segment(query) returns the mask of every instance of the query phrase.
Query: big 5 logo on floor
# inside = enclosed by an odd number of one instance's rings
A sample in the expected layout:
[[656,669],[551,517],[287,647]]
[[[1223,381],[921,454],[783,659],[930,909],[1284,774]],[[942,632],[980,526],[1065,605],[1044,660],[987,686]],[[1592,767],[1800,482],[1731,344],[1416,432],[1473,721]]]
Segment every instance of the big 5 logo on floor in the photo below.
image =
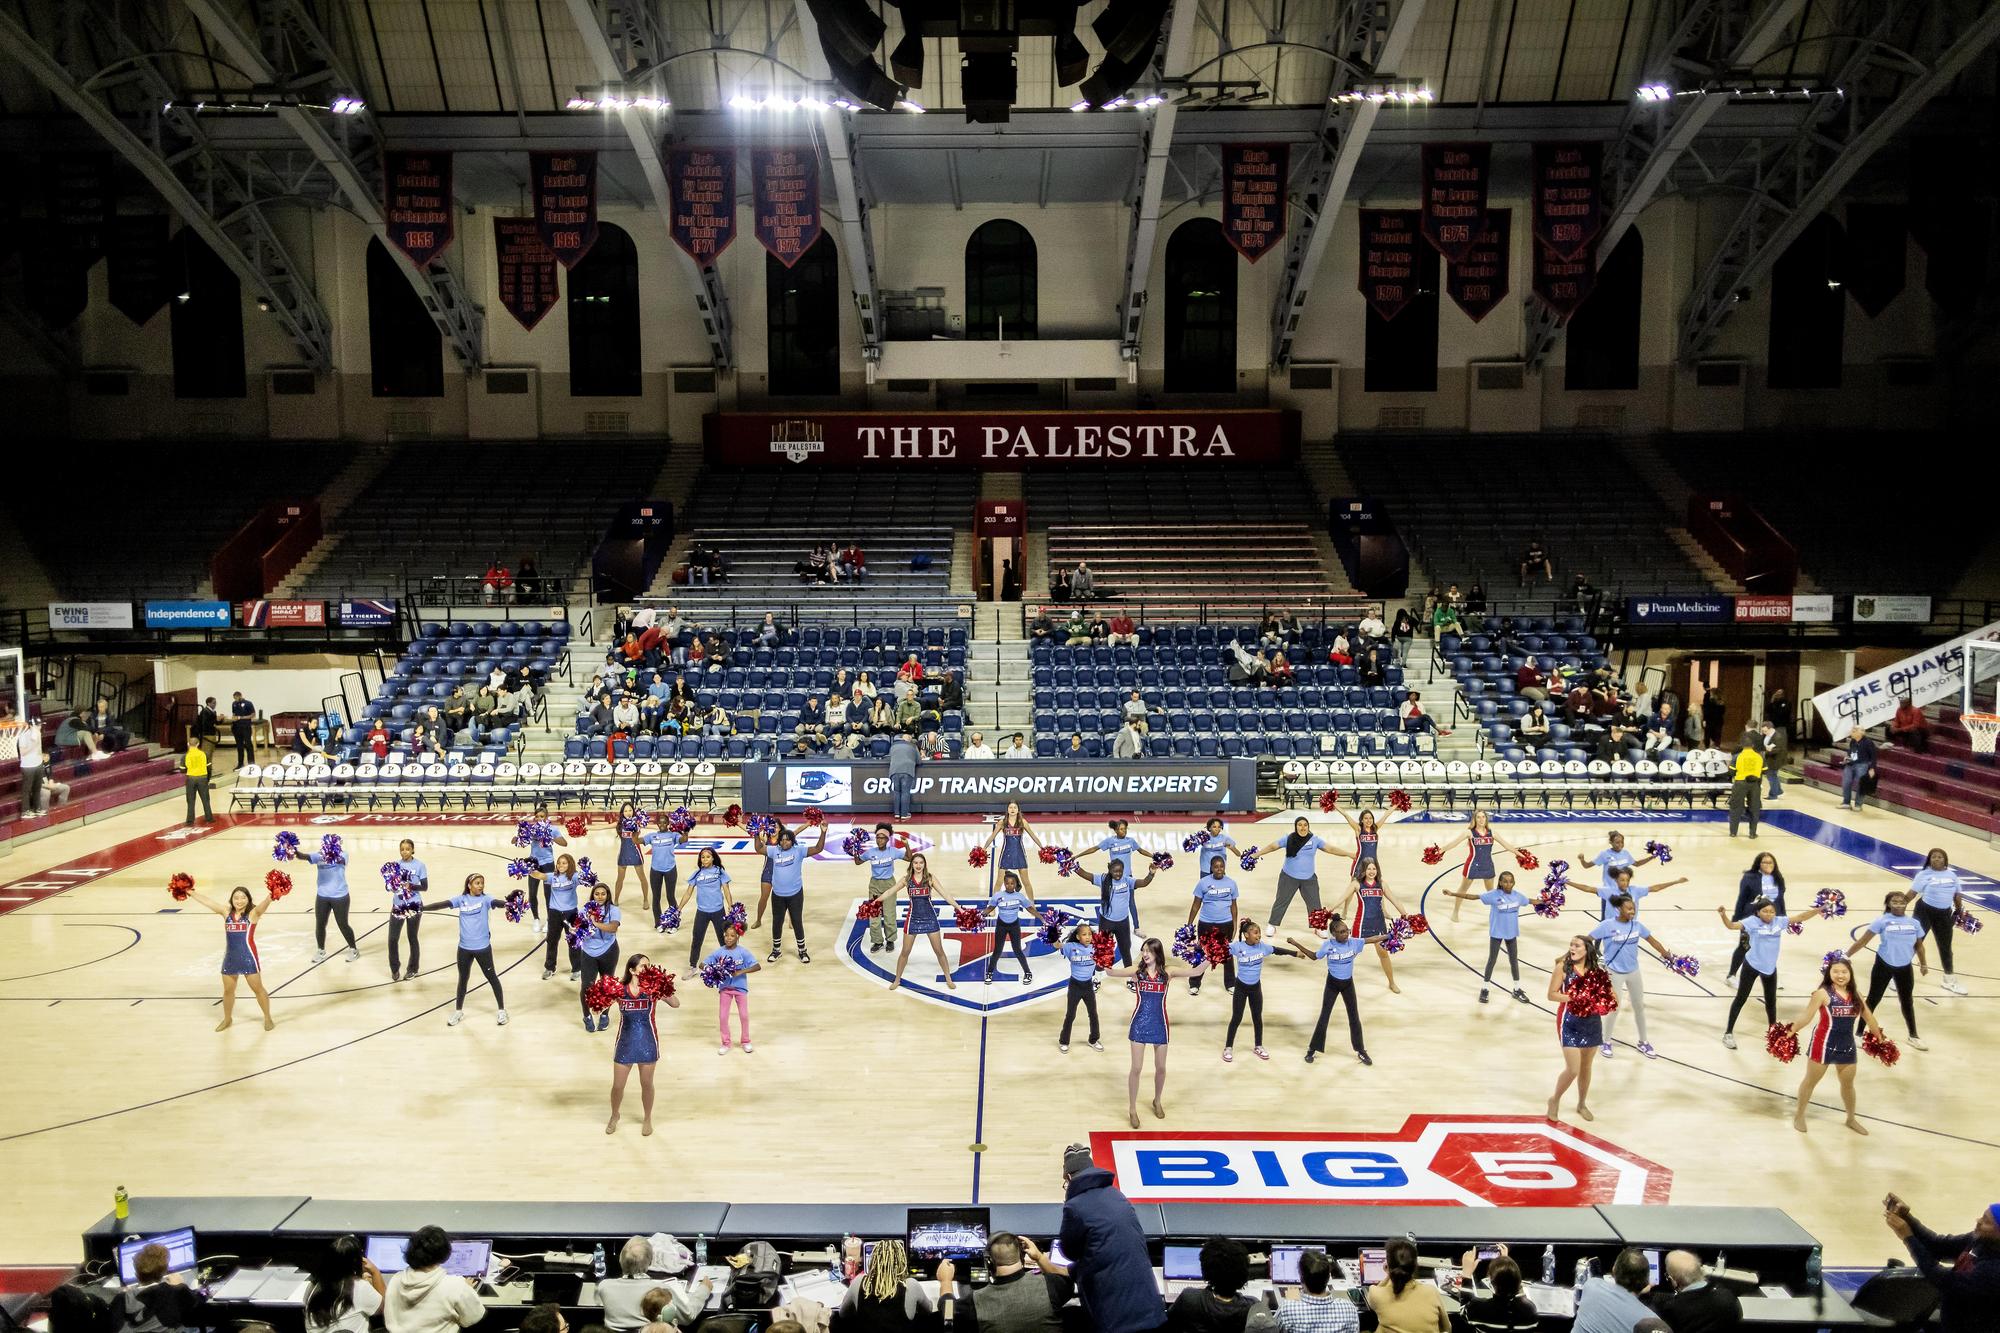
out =
[[1582,1131],[1537,1117],[1459,1117],[1416,1115],[1394,1133],[1211,1133],[1121,1130],[1091,1135],[1096,1163],[1114,1172],[1120,1189],[1135,1202],[1176,1203],[1427,1204],[1431,1205],[1568,1207],[1667,1202],[1672,1173],[1664,1167]]
[[[1024,918],[1021,931],[1028,964],[1026,977],[1010,946],[996,950],[996,932],[990,920],[971,932],[955,927],[953,910],[940,900],[935,907],[940,929],[933,935],[907,936],[903,929],[909,921],[909,897],[899,896],[896,931],[887,949],[871,949],[869,922],[858,918],[851,906],[844,920],[839,952],[847,966],[869,980],[885,985],[894,977],[897,960],[907,939],[912,946],[898,993],[917,1000],[979,1014],[1015,1009],[1066,994],[1069,969],[1058,948],[1040,939],[1041,922]],[[1055,906],[1076,921],[1095,920],[1098,898],[1054,898],[1044,895],[1035,900],[1043,907]],[[940,941],[955,989],[947,985],[929,941]],[[969,895],[959,900],[967,906],[984,907],[983,895]],[[1110,1002],[1114,991],[1108,988],[1098,995],[1101,1008]],[[1115,994],[1130,1000],[1121,986]]]

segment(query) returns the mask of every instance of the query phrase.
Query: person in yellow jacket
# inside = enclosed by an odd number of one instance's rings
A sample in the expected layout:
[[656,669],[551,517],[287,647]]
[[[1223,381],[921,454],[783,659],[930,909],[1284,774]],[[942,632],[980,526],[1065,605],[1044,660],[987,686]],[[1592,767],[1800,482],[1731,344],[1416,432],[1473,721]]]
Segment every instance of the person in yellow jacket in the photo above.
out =
[[179,763],[184,775],[184,787],[186,802],[185,826],[194,825],[196,800],[199,796],[205,823],[213,824],[215,820],[212,809],[210,757],[202,744],[202,738],[191,729],[186,740],[187,748]]
[[1762,800],[1762,781],[1764,773],[1764,760],[1761,740],[1755,733],[1747,733],[1739,740],[1729,801],[1729,837],[1737,837],[1739,824],[1747,817],[1750,838],[1756,839]]

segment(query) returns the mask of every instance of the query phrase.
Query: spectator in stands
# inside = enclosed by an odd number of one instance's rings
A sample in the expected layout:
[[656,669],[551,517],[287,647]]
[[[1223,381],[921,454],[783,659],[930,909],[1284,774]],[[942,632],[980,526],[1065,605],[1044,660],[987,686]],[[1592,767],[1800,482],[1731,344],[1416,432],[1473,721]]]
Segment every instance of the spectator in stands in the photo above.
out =
[[1072,733],[1064,752],[1064,757],[1068,759],[1077,760],[1089,757],[1088,751],[1084,743],[1081,732]]
[[630,736],[638,733],[640,722],[640,711],[633,696],[628,694],[621,697],[613,708],[613,730]]
[[1532,656],[1524,659],[1516,674],[1516,692],[1520,697],[1536,702],[1544,701],[1548,698],[1547,681],[1536,661]]
[[385,760],[391,748],[392,739],[382,719],[378,717],[373,721],[370,729],[364,739],[364,746],[377,761]]
[[[1538,1315],[1534,1305],[1523,1293],[1524,1279],[1518,1264],[1512,1259],[1507,1246],[1501,1242],[1496,1256],[1487,1263],[1486,1281],[1491,1290],[1491,1295],[1469,1297],[1461,1312],[1474,1333],[1534,1333],[1538,1326]],[[1478,1258],[1478,1250],[1465,1250],[1461,1260],[1461,1276],[1467,1289],[1473,1284]]]
[[[43,750],[41,723],[32,717],[24,722],[17,722],[12,715],[12,704],[0,699],[0,728],[11,732],[14,739],[21,778],[20,800],[22,815],[31,817],[43,814],[53,805],[68,800],[71,786],[50,780],[51,767]],[[50,799],[45,804],[40,797],[45,791]]]
[[867,572],[865,551],[856,543],[851,543],[839,552],[838,561],[841,572],[851,578],[861,578],[866,576]]
[[1763,749],[1765,772],[1768,788],[1765,800],[1774,800],[1783,794],[1780,772],[1785,756],[1785,735],[1774,723],[1768,714],[1759,725],[1758,734]]
[[818,748],[824,745],[828,734],[827,719],[818,699],[809,696],[794,727],[795,736],[802,749],[807,747]]
[[1057,569],[1052,572],[1050,580],[1051,595],[1052,601],[1067,602],[1071,600],[1071,591],[1068,570]]
[[916,652],[910,652],[898,667],[896,674],[894,690],[899,699],[907,694],[914,694],[926,680],[926,672]]
[[508,568],[496,557],[481,577],[481,585],[486,603],[490,605],[503,601],[512,602],[514,584],[513,577]]
[[1282,651],[1278,651],[1269,659],[1268,678],[1272,687],[1280,689],[1296,686],[1296,671],[1293,665]]
[[1665,1255],[1663,1267],[1667,1283],[1652,1292],[1652,1306],[1675,1333],[1733,1333],[1742,1327],[1743,1314],[1739,1298],[1729,1288],[1710,1283],[1699,1259],[1687,1250],[1674,1250]]
[[134,1260],[135,1285],[124,1290],[112,1307],[118,1327],[138,1333],[160,1333],[187,1327],[204,1309],[207,1301],[200,1293],[186,1286],[181,1274],[169,1272],[168,1250],[160,1244],[149,1244],[142,1248]]
[[1078,1289],[1080,1301],[1095,1333],[1140,1333],[1160,1327],[1164,1319],[1144,1230],[1130,1201],[1114,1186],[1112,1173],[1095,1165],[1088,1147],[1072,1144],[1062,1155],[1065,1194],[1058,1240]]
[[1144,753],[1144,741],[1137,724],[1131,719],[1127,717],[1114,737],[1111,750],[1111,758],[1126,760],[1141,758]]
[[1911,749],[1919,753],[1928,753],[1928,724],[1924,713],[1914,703],[1912,699],[1905,697],[1900,703],[1887,729],[1889,741],[1893,744]]
[[1091,646],[1090,624],[1082,609],[1078,608],[1072,611],[1064,631],[1065,645],[1071,647]]
[[869,671],[863,669],[856,678],[853,688],[856,694],[867,702],[871,707],[878,697],[878,689]]
[[884,735],[893,733],[897,730],[895,714],[888,700],[878,697],[874,701],[867,720],[868,731],[876,735]]
[[1483,627],[1488,611],[1487,597],[1482,583],[1475,581],[1468,590],[1461,610],[1463,621],[1472,632],[1479,632]]
[[1536,702],[1531,705],[1528,713],[1520,719],[1518,730],[1520,737],[1532,747],[1541,744],[1549,734],[1548,722],[1541,702]]
[[1434,602],[1439,601],[1443,602],[1462,612],[1465,601],[1464,595],[1456,582],[1450,582],[1442,595],[1433,593]]
[[940,712],[962,711],[964,707],[964,692],[962,683],[956,671],[947,669],[944,673],[939,687],[938,706]]
[[1589,616],[1593,609],[1597,594],[1595,589],[1583,573],[1578,572],[1569,591],[1569,602],[1572,613],[1581,616]]
[[1357,668],[1357,678],[1360,684],[1368,686],[1382,686],[1386,680],[1386,670],[1378,649],[1371,647],[1366,656]]
[[1328,652],[1328,664],[1343,666],[1352,664],[1351,644],[1343,629],[1336,628]]
[[1406,643],[1414,638],[1416,627],[1415,621],[1408,608],[1399,608],[1390,630],[1390,639],[1394,642]]
[[1069,579],[1070,596],[1079,601],[1093,599],[1096,595],[1094,576],[1086,561],[1080,559]]
[[1042,608],[1030,624],[1030,636],[1036,640],[1050,640],[1056,631],[1056,625],[1046,609]]
[[705,737],[726,739],[736,734],[737,729],[729,712],[718,702],[710,707],[702,719],[702,732]]
[[1422,707],[1420,692],[1412,690],[1406,693],[1406,698],[1397,709],[1401,728],[1405,733],[1431,734],[1447,736],[1451,734],[1450,730],[1439,727],[1436,722]]
[[773,614],[767,612],[755,632],[754,640],[758,647],[774,649],[783,645],[785,633],[777,623]]
[[982,732],[974,731],[970,737],[970,742],[964,749],[962,757],[966,759],[992,759],[996,757],[992,748],[985,743]]
[[1014,733],[1010,739],[1006,748],[1002,750],[999,757],[1006,759],[1027,759],[1033,757],[1033,750],[1027,743],[1023,733]]
[[1122,720],[1142,735],[1149,731],[1148,715],[1161,711],[1146,704],[1139,690],[1135,688],[1131,690],[1127,699],[1121,706]]
[[[634,1235],[622,1245],[616,1258],[621,1276],[597,1282],[598,1300],[604,1311],[604,1325],[615,1333],[631,1333],[656,1320],[673,1323],[695,1320],[703,1310],[713,1285],[705,1278],[689,1286],[652,1278],[648,1272],[654,1256],[650,1239]],[[656,1290],[666,1294],[658,1309],[649,1313],[645,1307],[647,1297]]]
[[1286,1290],[1276,1312],[1276,1322],[1282,1333],[1359,1333],[1358,1311],[1344,1293],[1336,1295],[1330,1290],[1335,1261],[1322,1250],[1308,1249],[1300,1257],[1299,1271],[1301,1287]]
[[425,1226],[412,1235],[404,1252],[407,1267],[389,1280],[383,1303],[383,1317],[388,1333],[449,1333],[478,1324],[486,1315],[472,1279],[461,1279],[445,1272],[442,1266],[452,1253],[449,1234],[437,1226]]
[[1672,709],[1665,705],[1661,705],[1648,723],[1645,735],[1644,750],[1649,755],[1666,752],[1673,744]]
[[1876,773],[1878,746],[1859,726],[1850,729],[1848,746],[1842,771],[1840,808],[1859,811],[1867,789],[1865,785]]
[[295,729],[292,746],[292,753],[299,755],[302,759],[309,762],[314,759],[327,759],[327,752],[322,746],[314,723],[309,721],[301,724]]
[[524,554],[517,566],[514,577],[514,585],[520,598],[525,601],[531,601],[537,598],[541,590],[541,584],[539,572],[531,555]]
[[444,721],[454,734],[465,730],[471,726],[476,715],[473,698],[467,696],[461,686],[455,686],[443,710]]
[[[982,1333],[1063,1333],[1064,1323],[1061,1312],[1075,1291],[1067,1267],[1059,1265],[1042,1252],[1033,1240],[998,1231],[988,1242],[990,1284],[975,1291],[961,1308],[971,1311],[970,1326]],[[1029,1271],[1023,1259],[1033,1263],[1038,1272]]]
[[1438,601],[1431,615],[1431,628],[1433,640],[1447,633],[1459,634],[1463,632],[1458,607],[1448,598],[1456,593],[1456,585],[1452,585],[1447,597]]
[[1417,1280],[1418,1258],[1415,1244],[1403,1236],[1388,1240],[1386,1248],[1387,1277],[1367,1290],[1367,1304],[1376,1315],[1381,1333],[1448,1333],[1449,1319],[1439,1289]]
[[1280,626],[1278,617],[1274,615],[1266,618],[1260,633],[1259,646],[1265,648],[1281,648],[1287,641],[1284,631]]
[[1219,1237],[1208,1240],[1200,1249],[1199,1263],[1205,1286],[1183,1289],[1166,1312],[1167,1333],[1269,1333],[1277,1323],[1263,1303],[1240,1294],[1249,1279],[1248,1249],[1238,1239]]
[[1627,1246],[1615,1259],[1609,1276],[1591,1280],[1585,1284],[1572,1327],[1572,1333],[1631,1333],[1638,1321],[1651,1317],[1653,1312],[1639,1295],[1648,1285],[1650,1266],[1643,1250]]
[[1253,654],[1234,639],[1227,645],[1232,654],[1233,660],[1227,675],[1228,684],[1239,687],[1254,687],[1265,680],[1269,672],[1269,662],[1261,651]]
[[727,564],[716,550],[705,542],[698,539],[691,542],[687,556],[688,580],[690,585],[699,582],[705,586],[726,576]]
[[594,736],[608,736],[615,723],[615,714],[611,694],[607,691],[598,696],[597,702],[590,707],[587,717],[587,729],[584,734]]
[[1525,587],[1532,578],[1546,582],[1553,582],[1553,568],[1539,537],[1530,538],[1520,563],[1519,577],[1520,585]]
[[1381,608],[1377,605],[1370,605],[1366,612],[1357,625],[1357,633],[1363,646],[1386,639],[1389,633],[1388,627],[1382,619]]
[[1981,1210],[1970,1233],[1943,1236],[1923,1226],[1912,1214],[1906,1203],[1893,1193],[1884,1198],[1886,1225],[1904,1242],[1917,1268],[1936,1288],[1940,1297],[1939,1316],[1942,1333],[1972,1333],[1993,1328],[1994,1311],[2000,1310],[2000,1202]]
[[80,724],[93,759],[102,759],[106,754],[121,752],[130,745],[131,732],[118,723],[110,710],[108,701],[100,696],[91,711]]
[[429,729],[425,723],[419,722],[412,729],[409,758],[419,763],[444,762],[447,757],[445,747],[437,734]]
[[1110,630],[1108,621],[1102,614],[1091,617],[1089,624],[1089,631],[1094,645],[1101,645],[1107,642]]
[[522,719],[525,715],[528,695],[525,689],[508,690],[504,688],[494,696],[494,706],[488,717],[488,728],[504,727]]
[[850,710],[852,706],[848,696],[837,691],[831,691],[827,697],[823,706],[825,723],[830,733],[843,732],[850,729]]
[[386,1285],[376,1265],[366,1257],[358,1240],[351,1235],[338,1238],[319,1251],[311,1265],[302,1319],[307,1333],[368,1333],[373,1316],[380,1310]]
[[1138,646],[1137,625],[1133,618],[1121,609],[1108,623],[1107,643],[1113,646]]

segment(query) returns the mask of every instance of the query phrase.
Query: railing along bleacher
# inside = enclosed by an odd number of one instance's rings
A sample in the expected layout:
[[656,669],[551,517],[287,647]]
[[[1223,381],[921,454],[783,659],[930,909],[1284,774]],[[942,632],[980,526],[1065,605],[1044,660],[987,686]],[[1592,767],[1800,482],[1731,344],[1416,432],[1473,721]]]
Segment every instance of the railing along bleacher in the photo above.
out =
[[648,810],[680,804],[710,812],[714,806],[718,769],[714,762],[554,761],[543,763],[510,760],[484,763],[323,763],[288,754],[281,763],[245,765],[229,793],[230,808],[247,811],[394,812],[524,812],[544,801],[557,808],[614,810],[628,801]]
[[1677,804],[1691,810],[1701,801],[1713,808],[1728,797],[1732,768],[1727,756],[1718,751],[1692,752],[1686,760],[1602,761],[1443,761],[1437,758],[1394,760],[1289,760],[1278,769],[1277,794],[1286,809],[1313,809],[1324,792],[1333,791],[1362,804],[1380,806],[1398,789],[1423,809],[1588,809],[1607,808],[1671,809]]

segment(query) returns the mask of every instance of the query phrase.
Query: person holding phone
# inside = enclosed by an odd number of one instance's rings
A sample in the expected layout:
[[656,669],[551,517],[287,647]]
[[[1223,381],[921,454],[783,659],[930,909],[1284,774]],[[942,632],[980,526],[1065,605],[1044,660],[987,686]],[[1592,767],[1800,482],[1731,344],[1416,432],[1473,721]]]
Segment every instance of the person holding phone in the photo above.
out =
[[991,1237],[986,1248],[991,1282],[968,1295],[962,1303],[963,1317],[981,1333],[1063,1333],[1062,1311],[1075,1291],[1067,1266],[1056,1262],[1031,1239],[999,1231]]
[[1933,1232],[1918,1221],[1903,1200],[1892,1192],[1884,1198],[1885,1222],[1891,1232],[1903,1240],[1917,1269],[1932,1283],[1940,1295],[1939,1320],[1942,1333],[1975,1333],[1992,1328],[1992,1312],[2000,1307],[2000,1201],[1989,1205],[1979,1213],[1969,1234],[1943,1235]]
[[1488,1294],[1470,1296],[1461,1311],[1474,1333],[1533,1333],[1538,1326],[1538,1315],[1532,1302],[1523,1294],[1524,1280],[1521,1270],[1503,1242],[1493,1247],[1465,1251],[1461,1260],[1461,1279],[1469,1287],[1474,1283],[1479,1263],[1485,1262],[1485,1281],[1490,1290]]

